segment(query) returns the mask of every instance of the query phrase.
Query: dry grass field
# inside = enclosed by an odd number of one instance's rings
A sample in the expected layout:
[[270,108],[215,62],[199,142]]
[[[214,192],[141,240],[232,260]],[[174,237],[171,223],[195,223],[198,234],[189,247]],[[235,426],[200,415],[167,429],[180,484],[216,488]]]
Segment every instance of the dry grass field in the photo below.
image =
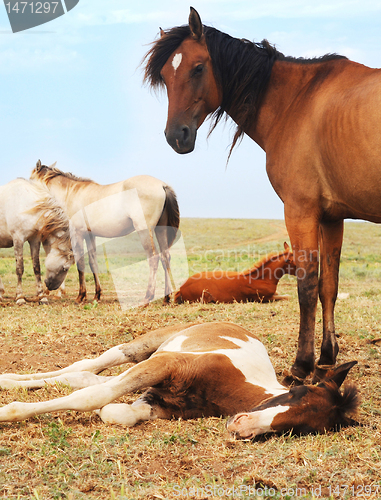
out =
[[[38,416],[21,423],[0,423],[0,497],[8,499],[124,499],[252,499],[257,498],[276,499],[321,498],[328,499],[381,499],[381,256],[381,226],[352,222],[346,224],[341,269],[340,291],[345,298],[337,301],[336,312],[337,333],[340,346],[339,362],[359,360],[347,379],[357,385],[361,396],[361,403],[357,416],[360,426],[320,435],[294,436],[287,434],[279,436],[269,435],[249,441],[235,441],[226,433],[224,418],[211,418],[188,421],[153,421],[128,428],[104,425],[94,413],[65,412]],[[64,299],[51,298],[48,307],[32,302],[19,308],[14,302],[15,286],[14,263],[11,250],[0,250],[0,272],[6,288],[4,301],[0,305],[0,373],[46,371],[65,366],[80,358],[96,356],[113,346],[130,340],[154,328],[177,323],[217,321],[221,320],[235,322],[253,331],[266,346],[279,377],[292,363],[296,350],[298,326],[298,308],[295,278],[286,276],[279,282],[278,293],[289,294],[291,300],[265,304],[204,304],[162,306],[159,299],[146,308],[121,309],[110,274],[100,275],[104,290],[102,302],[76,306],[77,279],[75,267],[69,272]],[[245,269],[254,260],[265,253],[282,248],[287,235],[282,221],[183,219],[181,227],[191,272],[214,268]],[[0,391],[0,405],[15,401],[36,401],[68,394],[70,389],[61,385],[30,392],[23,390]],[[29,297],[34,294],[34,280],[30,262],[27,262],[24,283]],[[321,314],[319,308],[317,320],[317,347],[321,338]],[[90,298],[93,291],[92,278],[89,274],[88,286]],[[136,394],[123,398],[126,402],[134,400]]]

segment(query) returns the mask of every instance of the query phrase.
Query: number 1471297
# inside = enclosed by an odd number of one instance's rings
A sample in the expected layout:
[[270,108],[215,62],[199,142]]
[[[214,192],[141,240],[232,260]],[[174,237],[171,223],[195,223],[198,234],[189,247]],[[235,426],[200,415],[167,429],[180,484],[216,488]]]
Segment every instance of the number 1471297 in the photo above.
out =
[[33,14],[54,14],[60,2],[56,1],[47,2],[49,1],[42,2],[36,1],[38,2],[26,2],[20,1],[22,2],[17,2],[13,5],[9,2],[5,4],[7,9],[8,13],[24,14],[28,13]]
[[350,485],[332,486],[328,486],[329,494],[330,498],[332,495],[333,497],[337,496],[341,497],[342,496],[345,498],[346,495],[350,495],[351,498],[356,497],[360,497],[365,498],[375,494],[381,493],[381,486],[376,484],[371,485],[356,485],[348,486]]

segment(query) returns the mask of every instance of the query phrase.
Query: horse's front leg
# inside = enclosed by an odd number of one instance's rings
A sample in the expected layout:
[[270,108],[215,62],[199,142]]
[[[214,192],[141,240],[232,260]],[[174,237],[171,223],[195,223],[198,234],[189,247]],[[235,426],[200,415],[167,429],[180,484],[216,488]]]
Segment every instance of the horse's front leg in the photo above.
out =
[[170,300],[170,296],[172,291],[176,289],[170,265],[171,258],[169,249],[167,232],[168,230],[167,226],[157,226],[155,230],[160,249],[161,256],[161,260],[165,276],[165,280],[164,299],[163,304],[168,304]]
[[157,273],[159,261],[160,257],[155,244],[154,239],[154,235],[152,229],[146,229],[138,231],[140,239],[142,245],[146,253],[149,267],[149,276],[146,294],[144,300],[143,304],[146,305],[153,300],[155,296],[156,280]]
[[94,300],[99,301],[101,297],[101,287],[99,278],[98,273],[99,273],[98,268],[97,258],[96,251],[96,244],[94,235],[89,231],[85,238],[88,251],[89,261],[90,268],[93,274],[95,286],[95,291]]
[[29,242],[34,273],[36,282],[36,291],[38,299],[41,304],[47,304],[48,300],[44,292],[44,288],[41,279],[40,255],[40,241],[37,239],[31,239]]
[[25,304],[25,300],[22,287],[22,278],[24,270],[23,250],[23,246],[24,242],[16,239],[14,242],[14,250],[16,265],[17,284],[16,289],[16,304],[21,305]]
[[332,223],[322,223],[320,227],[320,264],[319,295],[322,306],[323,320],[323,340],[321,348],[321,354],[315,370],[313,381],[315,383],[323,379],[327,370],[334,367],[339,349],[335,334],[334,313],[334,309],[338,291],[340,258],[343,235],[343,221]]
[[[296,267],[296,271],[300,312],[300,321],[297,353],[295,361],[291,369],[292,376],[297,381],[302,381],[314,370],[315,350],[314,342],[315,340],[315,323],[318,295],[318,224],[316,218],[296,218],[292,211],[285,210],[285,218],[294,254],[294,259]],[[291,217],[288,212],[291,212]]]
[[86,298],[87,292],[86,293],[85,272],[84,245],[84,236],[77,231],[72,235],[72,244],[76,262],[78,272],[79,282],[79,290],[78,295],[76,299],[76,303],[86,302]]

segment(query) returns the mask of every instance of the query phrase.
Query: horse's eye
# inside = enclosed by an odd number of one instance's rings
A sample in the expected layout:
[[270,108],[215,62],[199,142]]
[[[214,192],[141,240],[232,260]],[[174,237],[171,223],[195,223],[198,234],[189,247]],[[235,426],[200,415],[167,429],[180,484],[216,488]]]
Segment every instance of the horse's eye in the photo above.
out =
[[195,76],[199,76],[203,71],[204,70],[204,66],[202,64],[198,64],[195,68],[194,70],[194,74]]

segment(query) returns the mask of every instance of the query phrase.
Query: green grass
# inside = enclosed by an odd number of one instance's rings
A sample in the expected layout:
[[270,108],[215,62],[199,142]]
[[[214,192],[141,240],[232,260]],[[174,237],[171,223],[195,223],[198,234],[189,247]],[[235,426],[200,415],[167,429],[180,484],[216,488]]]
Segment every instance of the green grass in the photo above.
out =
[[[359,390],[362,402],[357,416],[362,426],[345,429],[339,432],[298,437],[289,435],[260,437],[252,441],[234,441],[227,435],[225,418],[170,421],[158,420],[141,424],[131,429],[103,424],[94,413],[61,412],[32,418],[25,422],[0,424],[0,496],[11,500],[92,499],[144,500],[186,498],[233,498],[225,493],[234,487],[242,496],[236,498],[253,499],[252,488],[261,488],[262,494],[256,498],[275,499],[318,498],[347,500],[360,497],[375,500],[381,498],[381,379],[380,375],[381,337],[381,288],[378,281],[381,228],[374,224],[346,222],[340,274],[340,291],[350,294],[346,300],[338,300],[336,307],[336,326],[340,348],[338,363],[358,359],[348,378]],[[292,364],[296,351],[299,320],[295,277],[282,278],[277,291],[290,295],[290,300],[266,304],[198,304],[162,307],[160,298],[145,309],[121,309],[111,275],[104,272],[100,277],[105,294],[99,304],[92,301],[93,288],[91,273],[87,277],[89,300],[85,305],[76,305],[77,275],[74,267],[69,271],[66,295],[61,299],[50,298],[48,307],[31,302],[21,308],[14,304],[15,280],[12,248],[0,251],[0,271],[6,290],[0,313],[0,372],[23,372],[46,371],[67,365],[81,358],[97,356],[108,348],[124,342],[155,328],[180,322],[233,321],[253,331],[267,347],[278,377]],[[191,272],[216,269],[244,269],[263,254],[283,248],[283,242],[288,240],[283,221],[223,220],[183,219],[181,227]],[[38,401],[62,396],[70,392],[67,387],[54,386],[35,391],[13,390],[0,392],[1,404],[18,401]],[[34,281],[30,261],[26,259],[25,289],[30,298],[34,293]],[[316,340],[317,350],[321,340],[321,310],[319,306],[317,315]],[[123,259],[122,240],[113,249],[112,258]],[[138,396],[128,395],[121,399],[126,402],[132,401]],[[122,367],[111,372],[119,373]]]

